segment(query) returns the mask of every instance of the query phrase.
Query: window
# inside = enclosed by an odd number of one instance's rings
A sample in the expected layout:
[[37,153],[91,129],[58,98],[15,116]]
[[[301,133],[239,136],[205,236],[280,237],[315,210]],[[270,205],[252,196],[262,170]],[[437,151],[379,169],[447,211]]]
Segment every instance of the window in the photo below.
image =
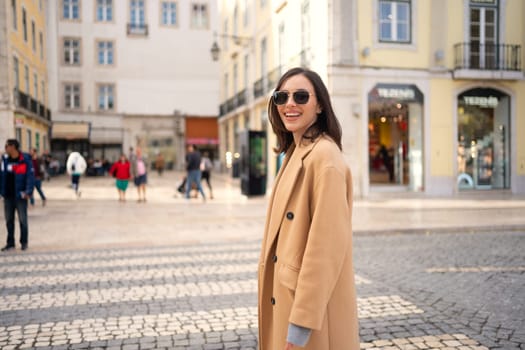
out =
[[46,104],[46,100],[45,98],[46,94],[45,87],[45,82],[43,79],[41,82],[41,91],[42,97],[41,101],[44,105]]
[[36,51],[36,32],[35,23],[33,20],[31,23],[32,45],[32,48],[35,53]]
[[234,10],[233,17],[233,35],[237,36],[238,34],[238,7],[236,3]]
[[13,57],[14,71],[14,79],[15,87],[18,91],[20,86],[19,75],[19,62],[17,57]]
[[161,24],[170,26],[168,25],[174,26],[177,24],[176,11],[177,10],[176,6],[176,2],[168,1],[163,1],[162,4],[162,15]]
[[249,68],[249,56],[247,55],[245,55],[244,60],[244,88],[247,89],[248,87]]
[[310,7],[309,0],[305,0],[302,5],[301,16],[301,65],[308,67],[310,64],[308,54],[308,52],[311,46],[311,26]]
[[25,8],[22,8],[22,13],[23,35],[24,41],[28,42],[27,27],[27,17]]
[[114,62],[114,45],[112,41],[98,41],[97,44],[97,50],[98,64],[101,65],[112,65]]
[[34,73],[33,76],[33,85],[34,95],[34,99],[38,101],[38,77],[37,73]]
[[40,52],[40,57],[42,61],[44,58],[44,48],[43,33],[41,32],[39,32],[39,36]]
[[16,132],[16,138],[19,142],[20,143],[21,143],[22,133],[22,129],[20,127],[16,127],[15,134]]
[[[285,51],[286,44],[285,46],[285,23],[283,20],[279,25],[279,29],[278,34],[279,32],[278,39],[278,48],[279,66],[283,66],[285,62],[286,58]],[[305,51],[303,46],[301,54]]]
[[234,63],[233,70],[233,93],[235,96],[238,92],[238,87],[237,83],[238,79],[238,64],[236,63]]
[[246,27],[248,26],[249,18],[249,11],[248,0],[244,0],[244,12],[243,21],[244,27]]
[[195,3],[192,5],[191,22],[192,28],[200,29],[205,28],[207,28],[208,24],[208,9],[206,4],[200,3]]
[[80,84],[65,84],[64,87],[64,107],[67,109],[80,109],[80,105],[81,99],[80,93],[81,91]]
[[97,21],[102,22],[107,21],[105,22],[109,22],[113,20],[113,1],[111,0],[97,0],[96,7],[96,17]]
[[79,8],[79,4],[80,0],[63,0],[63,12],[62,17],[65,19],[71,19],[71,20],[80,18]]
[[40,134],[37,132],[35,132],[35,147],[37,151],[37,153],[40,153]]
[[388,1],[384,0],[379,0],[379,42],[387,42],[410,43],[411,39],[411,7],[410,0],[392,0]]
[[26,64],[24,67],[24,74],[25,88],[25,92],[28,96],[30,94],[30,90],[29,75],[29,68]]
[[224,98],[227,99],[229,95],[229,78],[228,73],[225,73],[224,76]]
[[101,110],[113,110],[114,108],[114,85],[110,84],[103,84],[98,86],[98,109]]
[[43,9],[43,1],[41,0],[39,0],[39,11],[41,12]]
[[17,25],[17,7],[16,0],[12,0],[11,3],[13,23],[13,29],[16,30],[17,30],[18,26]]
[[64,64],[69,65],[80,65],[80,39],[66,38],[63,41],[64,60]]
[[497,69],[499,64],[498,60],[499,56],[497,47],[498,41],[498,1],[495,0],[491,2],[487,1],[482,3],[478,1],[471,1],[469,11],[470,15],[469,32],[469,50],[470,62],[469,67],[476,69]]
[[131,0],[131,7],[130,18],[132,26],[138,27],[140,28],[144,27],[145,23],[145,9],[144,0]]
[[27,148],[29,151],[32,147],[32,134],[31,130],[27,129],[26,131],[27,137]]
[[[228,50],[228,46],[229,40],[228,36],[224,35],[226,36],[223,36],[223,44],[224,50]],[[225,19],[224,24],[223,32],[227,34],[228,32],[229,34],[229,28],[228,21],[229,20]]]

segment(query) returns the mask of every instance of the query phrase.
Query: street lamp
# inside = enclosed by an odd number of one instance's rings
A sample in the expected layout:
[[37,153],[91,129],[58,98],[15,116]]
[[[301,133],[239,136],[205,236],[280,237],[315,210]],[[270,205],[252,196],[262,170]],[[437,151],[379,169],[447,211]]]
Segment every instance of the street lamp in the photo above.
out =
[[[245,47],[252,43],[253,39],[254,38],[238,36],[237,35],[219,34],[215,33],[215,38],[217,38],[217,36],[227,38],[233,39],[235,45],[241,46]],[[211,55],[213,61],[218,61],[220,53],[220,48],[218,44],[216,39],[215,39],[210,50]]]

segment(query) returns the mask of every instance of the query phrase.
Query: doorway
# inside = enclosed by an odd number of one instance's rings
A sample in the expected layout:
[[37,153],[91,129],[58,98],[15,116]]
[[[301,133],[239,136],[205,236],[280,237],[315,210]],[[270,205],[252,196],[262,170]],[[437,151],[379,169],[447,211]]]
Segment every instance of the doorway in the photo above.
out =
[[475,88],[465,92],[458,96],[458,121],[457,160],[457,185],[459,190],[510,189],[510,144],[509,140],[510,122],[510,96],[500,91],[489,88]]
[[375,88],[371,90],[368,97],[369,101],[368,138],[369,175],[370,185],[382,187],[392,186],[411,191],[423,191],[423,142],[422,138],[423,112],[423,95],[415,85],[387,84],[377,84]]

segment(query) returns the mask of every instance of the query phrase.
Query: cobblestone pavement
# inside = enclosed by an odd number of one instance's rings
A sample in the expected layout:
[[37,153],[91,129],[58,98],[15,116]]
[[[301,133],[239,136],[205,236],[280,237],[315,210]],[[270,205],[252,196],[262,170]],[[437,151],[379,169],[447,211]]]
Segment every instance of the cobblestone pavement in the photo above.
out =
[[[256,269],[265,207],[264,200],[247,201],[218,187],[215,202],[205,203],[174,198],[168,187],[150,189],[151,200],[146,204],[131,202],[122,204],[110,199],[114,194],[110,185],[90,187],[88,181],[81,200],[73,200],[66,186],[47,187],[51,199],[45,208],[36,207],[30,210],[30,251],[17,250],[0,256],[0,349],[257,349]],[[358,232],[354,239],[354,248],[362,349],[459,349],[525,349],[525,230],[460,233],[457,229],[452,232],[399,234]]]

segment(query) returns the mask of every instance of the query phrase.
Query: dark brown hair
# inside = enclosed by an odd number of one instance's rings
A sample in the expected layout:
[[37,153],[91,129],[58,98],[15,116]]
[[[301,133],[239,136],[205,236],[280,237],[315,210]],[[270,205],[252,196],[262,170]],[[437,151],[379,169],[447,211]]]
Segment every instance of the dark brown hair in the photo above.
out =
[[[333,110],[328,91],[320,76],[315,72],[305,68],[297,67],[289,70],[281,76],[274,91],[278,91],[287,79],[296,75],[303,75],[310,81],[314,88],[318,103],[321,109],[316,122],[307,129],[303,135],[303,139],[307,139],[312,141],[324,133],[333,139],[341,151],[342,149],[341,140],[342,132],[340,124]],[[287,152],[294,143],[293,134],[287,130],[280,117],[277,107],[271,97],[268,106],[268,116],[273,130],[277,136],[278,144],[274,150],[276,153]]]

